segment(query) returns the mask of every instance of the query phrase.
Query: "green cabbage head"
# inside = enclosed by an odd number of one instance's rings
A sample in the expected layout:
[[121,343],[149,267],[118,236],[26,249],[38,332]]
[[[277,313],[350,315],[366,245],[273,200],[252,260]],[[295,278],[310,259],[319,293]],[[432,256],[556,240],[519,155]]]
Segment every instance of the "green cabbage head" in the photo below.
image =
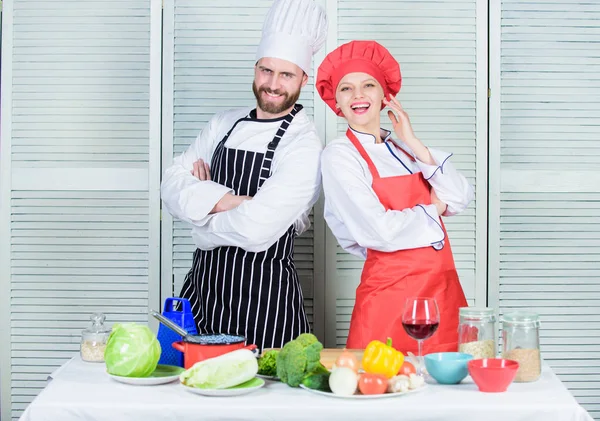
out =
[[157,366],[161,353],[161,347],[159,342],[154,334],[147,326],[134,323],[126,323],[122,324],[115,324],[107,342],[104,357],[108,373],[113,375],[125,377],[146,377],[153,373]]

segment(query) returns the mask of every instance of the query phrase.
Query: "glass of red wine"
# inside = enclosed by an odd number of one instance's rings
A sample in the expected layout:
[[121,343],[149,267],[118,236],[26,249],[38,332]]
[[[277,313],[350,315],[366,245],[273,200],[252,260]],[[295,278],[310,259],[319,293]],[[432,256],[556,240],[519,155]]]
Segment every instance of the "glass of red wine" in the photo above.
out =
[[418,342],[418,356],[419,366],[417,370],[417,374],[422,376],[422,342],[433,335],[436,331],[439,325],[440,320],[438,307],[435,299],[427,297],[411,297],[406,300],[402,320],[403,326],[407,334]]

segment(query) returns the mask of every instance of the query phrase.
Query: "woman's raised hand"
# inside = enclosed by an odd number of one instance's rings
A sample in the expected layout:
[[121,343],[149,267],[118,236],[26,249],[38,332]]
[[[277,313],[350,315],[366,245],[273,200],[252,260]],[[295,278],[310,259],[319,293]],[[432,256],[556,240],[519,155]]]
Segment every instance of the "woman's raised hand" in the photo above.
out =
[[[396,136],[410,147],[415,140],[418,141],[415,135],[408,115],[396,98],[390,94],[390,99],[383,98],[383,103],[392,109],[387,112],[393,127]],[[394,110],[397,113],[398,117],[394,114]]]

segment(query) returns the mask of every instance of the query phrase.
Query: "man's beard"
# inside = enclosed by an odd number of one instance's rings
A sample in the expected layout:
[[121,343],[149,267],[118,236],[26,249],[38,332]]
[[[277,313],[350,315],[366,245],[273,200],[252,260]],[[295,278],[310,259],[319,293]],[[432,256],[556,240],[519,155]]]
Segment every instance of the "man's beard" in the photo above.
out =
[[[253,82],[252,88],[258,104],[258,106],[263,112],[276,115],[281,113],[292,107],[297,102],[300,95],[300,88],[295,92],[291,94],[280,90],[271,90],[265,87],[257,88],[256,82]],[[262,92],[278,95],[281,94],[284,98],[282,103],[278,105],[264,100],[262,97]]]

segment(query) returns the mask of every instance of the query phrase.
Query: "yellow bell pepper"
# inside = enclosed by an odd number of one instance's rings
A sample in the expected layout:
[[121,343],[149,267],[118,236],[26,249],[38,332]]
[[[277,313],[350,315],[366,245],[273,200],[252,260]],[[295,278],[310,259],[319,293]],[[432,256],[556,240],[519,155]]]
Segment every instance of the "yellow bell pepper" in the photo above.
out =
[[364,352],[362,362],[362,366],[365,372],[373,374],[380,374],[385,376],[389,379],[397,375],[404,361],[404,356],[402,352],[398,351],[391,346],[392,342],[391,338],[388,338],[386,343],[376,340],[370,342],[367,346]]

